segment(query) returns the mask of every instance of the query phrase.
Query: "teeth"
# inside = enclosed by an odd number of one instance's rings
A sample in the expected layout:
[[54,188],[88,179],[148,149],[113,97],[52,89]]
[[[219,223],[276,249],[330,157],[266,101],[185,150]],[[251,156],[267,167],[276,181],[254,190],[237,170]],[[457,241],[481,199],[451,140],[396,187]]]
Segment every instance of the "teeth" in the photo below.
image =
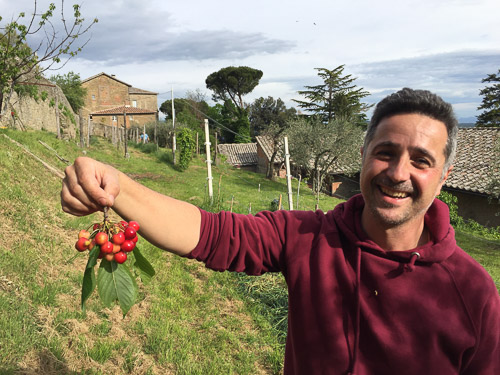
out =
[[381,191],[385,194],[395,198],[404,198],[410,195],[409,194],[409,193],[391,190],[381,186]]

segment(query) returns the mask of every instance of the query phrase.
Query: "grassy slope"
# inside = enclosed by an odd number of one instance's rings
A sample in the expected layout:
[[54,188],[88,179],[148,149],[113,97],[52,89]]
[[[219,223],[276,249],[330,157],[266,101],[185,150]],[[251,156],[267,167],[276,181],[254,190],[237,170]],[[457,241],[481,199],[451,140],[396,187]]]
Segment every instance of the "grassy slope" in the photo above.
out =
[[[89,301],[87,317],[82,316],[79,305],[82,274],[87,259],[74,251],[73,246],[79,229],[101,220],[98,214],[83,218],[70,217],[61,211],[59,201],[60,180],[3,136],[4,133],[24,144],[50,164],[62,170],[66,165],[37,141],[42,140],[67,159],[72,160],[82,152],[72,143],[57,141],[52,133],[40,132],[21,133],[4,130],[0,135],[0,374],[20,373],[33,374],[218,374],[223,373],[256,374],[279,373],[282,365],[284,336],[286,331],[286,297],[281,276],[269,275],[259,278],[207,271],[202,265],[160,251],[144,241],[140,241],[141,250],[154,265],[157,275],[150,285],[141,285],[139,302],[123,320],[119,308],[105,309],[94,294]],[[144,154],[131,147],[131,158],[127,161],[116,149],[101,141],[86,151],[88,155],[112,164],[153,189],[201,205],[206,202],[204,165],[200,159],[186,172],[178,173],[167,164],[169,154]],[[214,167],[214,191],[217,196],[219,179],[222,174],[220,205],[228,209],[234,195],[234,211],[248,213],[250,203],[253,212],[269,208],[270,202],[281,194],[286,202],[286,186],[282,183],[272,183],[255,174]],[[457,237],[487,268],[496,280],[500,279],[497,253],[500,243],[488,241],[484,246],[478,239],[469,240],[459,233]],[[314,209],[314,199],[302,185],[300,209]],[[324,211],[333,208],[338,201],[322,196],[320,206]]]

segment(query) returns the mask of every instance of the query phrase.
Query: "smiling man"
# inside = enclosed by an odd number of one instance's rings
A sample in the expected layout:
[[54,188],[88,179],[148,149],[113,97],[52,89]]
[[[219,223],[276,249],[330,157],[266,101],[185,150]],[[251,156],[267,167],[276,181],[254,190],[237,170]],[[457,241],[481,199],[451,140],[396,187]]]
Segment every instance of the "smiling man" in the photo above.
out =
[[141,235],[160,248],[204,262],[208,268],[260,275],[266,272],[282,272],[287,283],[289,299],[288,328],[284,374],[431,375],[500,375],[500,299],[494,283],[486,271],[456,244],[447,206],[435,198],[450,172],[456,147],[457,122],[450,105],[430,92],[405,88],[387,97],[377,105],[369,126],[362,151],[361,193],[328,212],[291,211],[261,212],[253,216],[226,212],[210,213],[189,204],[157,193],[137,183],[112,167],[87,158],[79,158],[67,169],[61,193],[63,211],[76,215],[86,215],[109,205],[126,220],[138,220],[141,224]]

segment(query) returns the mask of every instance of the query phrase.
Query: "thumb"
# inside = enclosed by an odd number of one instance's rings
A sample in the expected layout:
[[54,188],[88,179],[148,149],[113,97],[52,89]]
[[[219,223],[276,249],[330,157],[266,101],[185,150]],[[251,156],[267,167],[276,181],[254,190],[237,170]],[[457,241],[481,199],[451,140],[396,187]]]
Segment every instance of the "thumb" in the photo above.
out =
[[103,178],[101,184],[103,191],[104,189],[104,193],[98,200],[99,204],[103,206],[107,206],[112,207],[115,199],[118,195],[120,191],[119,183],[116,177],[110,174],[103,175]]

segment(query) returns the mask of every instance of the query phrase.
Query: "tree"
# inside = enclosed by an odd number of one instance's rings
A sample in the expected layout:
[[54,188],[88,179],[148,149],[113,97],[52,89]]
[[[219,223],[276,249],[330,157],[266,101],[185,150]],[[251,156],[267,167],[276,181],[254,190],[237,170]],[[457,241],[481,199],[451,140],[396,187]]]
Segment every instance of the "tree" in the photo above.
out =
[[325,124],[336,118],[341,117],[347,119],[353,119],[360,125],[366,123],[366,117],[365,112],[372,106],[361,102],[363,98],[370,94],[362,88],[358,88],[354,83],[356,79],[349,75],[343,75],[344,65],[341,65],[332,70],[324,68],[316,68],[319,77],[323,80],[322,84],[311,86],[305,86],[306,90],[298,91],[299,94],[305,96],[306,101],[296,100],[298,106],[315,115],[320,117]]
[[222,69],[209,75],[206,79],[206,87],[213,91],[212,100],[225,102],[227,100],[231,100],[236,107],[243,110],[244,108],[243,96],[253,91],[253,90],[258,84],[263,74],[263,72],[259,70],[244,66],[240,67],[234,67],[230,66]]
[[87,91],[81,84],[80,75],[73,72],[68,73],[63,75],[54,75],[50,77],[50,81],[56,84],[61,88],[72,108],[75,113],[84,106],[85,102],[85,98]]
[[[185,98],[180,98],[174,99],[176,121],[182,122],[194,130],[198,130],[206,117],[209,110],[209,106],[205,99],[205,95],[198,90],[186,92]],[[160,106],[159,110],[168,118],[172,118],[172,100],[165,100]]]
[[[37,10],[37,4],[35,0],[33,13],[27,20],[26,25],[21,22],[25,17],[25,12],[20,13],[17,18],[1,28],[0,37],[0,93],[1,113],[5,112],[12,93],[22,83],[28,83],[22,79],[27,79],[30,74],[36,78],[41,77],[44,72],[50,69],[61,68],[73,57],[77,55],[88,42],[89,38],[81,44],[77,44],[78,38],[87,33],[98,20],[94,19],[90,24],[85,25],[85,21],[80,11],[80,5],[73,5],[73,21],[68,23],[64,11],[64,0],[61,0],[61,27],[57,28],[52,19],[57,6],[51,3],[47,11],[40,14]],[[27,42],[32,39],[37,41],[31,49]]]
[[248,117],[248,112],[243,101],[243,96],[251,92],[258,84],[264,72],[259,70],[244,66],[240,67],[234,67],[230,66],[222,69],[209,75],[206,79],[206,87],[214,92],[212,96],[214,101],[224,102],[221,112],[225,118],[224,125],[228,128],[225,132],[226,137],[234,142],[241,143],[250,142],[250,123]]
[[311,119],[302,118],[292,122],[288,131],[291,157],[296,164],[300,166],[307,172],[307,176],[312,182],[314,191],[319,194],[325,177],[328,173],[334,164],[342,166],[348,170],[350,166],[353,171],[358,165],[360,158],[360,150],[363,140],[363,132],[361,128],[353,123],[341,118],[336,118],[325,124],[318,116]]
[[271,148],[271,156],[267,166],[266,177],[273,178],[273,167],[275,160],[279,155],[282,150],[282,141],[284,132],[288,129],[288,123],[296,117],[296,110],[292,108],[287,109],[283,101],[279,98],[275,100],[272,96],[266,98],[260,97],[253,102],[249,109],[249,117],[252,134],[253,137],[260,135],[267,137]]
[[269,95],[267,98],[261,97],[254,101],[249,108],[249,116],[251,132],[252,136],[254,137],[261,134],[272,124],[276,124],[280,128],[285,128],[287,122],[296,116],[296,108],[287,108],[284,102],[280,98],[275,99]]
[[478,108],[478,110],[485,110],[477,117],[476,126],[481,127],[496,127],[500,126],[500,68],[496,74],[489,74],[486,78],[482,79],[482,83],[491,83],[492,85],[486,87],[480,91],[480,95],[483,96],[482,103]]

